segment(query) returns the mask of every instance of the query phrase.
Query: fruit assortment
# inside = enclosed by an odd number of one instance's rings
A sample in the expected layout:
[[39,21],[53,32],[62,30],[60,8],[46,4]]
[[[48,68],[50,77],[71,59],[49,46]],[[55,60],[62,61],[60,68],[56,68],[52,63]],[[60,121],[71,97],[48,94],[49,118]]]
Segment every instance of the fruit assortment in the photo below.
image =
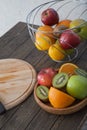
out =
[[80,68],[76,65],[72,63],[63,63],[58,70],[55,69],[50,67],[42,69],[40,71],[37,75],[37,82],[38,84],[36,90],[36,96],[43,102],[47,104],[50,103],[51,106],[55,108],[59,108],[60,109],[65,108],[71,105],[76,101],[79,100],[79,101],[85,99],[87,96],[87,72],[84,70]]
[[38,27],[37,31],[35,33],[35,45],[38,50],[44,51],[48,51],[48,54],[52,60],[56,61],[60,61],[67,57],[67,55],[72,55],[70,54],[74,53],[74,48],[75,48],[80,44],[82,40],[87,40],[87,23],[84,19],[80,19],[80,18],[72,20],[70,19],[66,19],[60,20],[60,17],[58,13],[55,9],[51,8],[48,8],[42,12],[41,15],[41,19],[42,25]]

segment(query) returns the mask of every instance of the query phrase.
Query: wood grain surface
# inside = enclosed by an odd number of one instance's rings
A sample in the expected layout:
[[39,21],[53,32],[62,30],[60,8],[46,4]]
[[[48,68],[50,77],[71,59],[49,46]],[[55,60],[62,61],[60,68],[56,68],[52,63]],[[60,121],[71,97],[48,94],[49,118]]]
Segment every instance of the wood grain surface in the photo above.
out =
[[32,91],[35,83],[36,81],[36,72],[32,66],[28,63],[22,60],[16,59],[12,59],[8,58],[10,59],[4,59],[0,60],[0,99],[3,104],[7,110],[8,109],[9,109],[15,106],[25,100]]
[[[79,111],[72,114],[64,115],[57,115],[51,114],[45,111],[41,108],[39,106],[35,101],[33,93],[24,101],[24,102],[19,105],[18,105],[12,109],[11,109],[2,115],[0,117],[0,130],[84,130],[80,128],[82,128],[84,124],[84,119],[87,119],[87,106],[86,106],[82,109]],[[28,29],[26,23],[20,22],[19,22],[4,35],[0,38],[0,59],[10,58],[14,58],[21,59],[28,62],[29,63],[35,68],[36,72],[39,72],[42,68],[46,67],[50,67],[59,68],[61,65],[61,63],[57,63],[51,60],[47,54],[43,52],[37,50],[29,35]],[[85,69],[87,72],[87,41],[85,42],[83,42],[80,44],[79,53],[78,57],[74,60],[71,62],[74,63],[83,69]],[[86,124],[85,127],[87,130]]]

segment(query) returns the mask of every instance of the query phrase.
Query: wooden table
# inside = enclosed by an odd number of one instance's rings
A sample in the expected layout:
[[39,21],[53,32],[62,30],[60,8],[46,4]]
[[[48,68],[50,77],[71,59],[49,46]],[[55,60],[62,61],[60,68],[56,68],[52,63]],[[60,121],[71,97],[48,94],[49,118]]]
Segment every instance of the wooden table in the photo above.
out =
[[[85,107],[81,110],[73,114],[67,115],[56,115],[50,114],[41,109],[37,104],[34,99],[33,92],[24,102],[15,107],[16,108],[11,109],[4,114],[2,115],[0,115],[0,130],[87,130],[87,106]],[[29,35],[26,24],[21,22],[20,22],[16,25],[3,36],[0,39],[0,59],[9,58],[17,58],[22,59],[30,63],[36,69],[37,73],[41,68],[51,66],[58,68],[59,67],[61,63],[57,63],[53,61],[44,53],[37,50],[31,40],[29,36]],[[72,62],[75,63],[80,67],[85,69],[86,71],[87,69],[87,42],[83,43],[82,48],[77,59]]]

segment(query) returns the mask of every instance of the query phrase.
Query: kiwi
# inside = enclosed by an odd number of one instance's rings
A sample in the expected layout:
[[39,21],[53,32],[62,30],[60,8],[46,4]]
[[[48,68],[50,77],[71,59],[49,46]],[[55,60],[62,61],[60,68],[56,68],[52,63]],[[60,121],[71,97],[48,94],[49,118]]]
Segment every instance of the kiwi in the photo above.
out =
[[48,101],[48,96],[49,88],[48,88],[45,86],[39,85],[36,89],[36,94],[39,99],[45,102]]
[[65,86],[67,82],[69,77],[67,73],[62,72],[57,74],[56,74],[53,79],[52,81],[52,85],[56,88],[61,88]]
[[79,75],[83,76],[83,77],[87,78],[87,72],[85,70],[78,68],[76,68],[75,71],[76,74]]

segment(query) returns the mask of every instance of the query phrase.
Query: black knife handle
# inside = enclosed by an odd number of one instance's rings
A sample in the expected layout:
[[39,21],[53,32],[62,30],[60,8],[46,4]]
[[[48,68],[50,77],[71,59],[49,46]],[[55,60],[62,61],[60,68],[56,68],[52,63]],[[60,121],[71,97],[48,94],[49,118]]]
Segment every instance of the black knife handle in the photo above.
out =
[[0,102],[0,115],[5,113],[6,111],[6,110],[3,104]]

